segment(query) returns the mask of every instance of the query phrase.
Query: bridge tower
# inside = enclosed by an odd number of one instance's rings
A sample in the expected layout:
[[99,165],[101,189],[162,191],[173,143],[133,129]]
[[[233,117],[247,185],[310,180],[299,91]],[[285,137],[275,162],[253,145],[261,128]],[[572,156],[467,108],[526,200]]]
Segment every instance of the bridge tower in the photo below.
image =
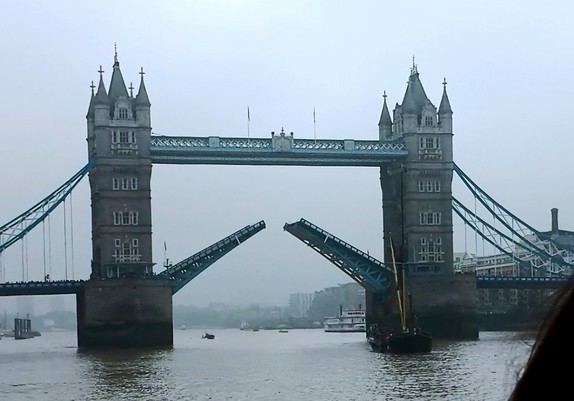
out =
[[[410,309],[409,298],[412,303],[412,310],[420,325],[438,337],[445,338],[478,338],[476,318],[476,279],[470,275],[455,275],[453,271],[453,223],[452,218],[453,136],[452,111],[447,93],[445,79],[442,97],[438,110],[428,98],[419,77],[418,67],[413,63],[402,104],[395,106],[391,119],[385,96],[379,126],[379,141],[404,141],[408,154],[404,160],[398,160],[389,166],[381,167],[380,178],[383,194],[383,215],[384,257],[386,266],[393,266],[393,254],[399,273],[404,270],[407,290],[407,313]],[[393,312],[398,309],[391,306],[396,300],[392,291],[393,297],[385,299],[376,294],[367,294],[368,309],[373,312],[366,319],[388,327],[390,322],[400,322]]]
[[116,51],[108,93],[103,82],[103,71],[100,66],[100,78],[96,93],[92,84],[92,94],[87,115],[87,140],[89,157],[94,163],[89,175],[91,194],[92,226],[92,258],[90,279],[83,293],[78,298],[78,345],[87,347],[108,346],[169,346],[173,344],[172,293],[167,280],[148,280],[153,274],[151,204],[150,188],[152,165],[150,154],[151,126],[150,103],[144,81],[143,67],[138,92],[134,98],[132,85],[126,89]]

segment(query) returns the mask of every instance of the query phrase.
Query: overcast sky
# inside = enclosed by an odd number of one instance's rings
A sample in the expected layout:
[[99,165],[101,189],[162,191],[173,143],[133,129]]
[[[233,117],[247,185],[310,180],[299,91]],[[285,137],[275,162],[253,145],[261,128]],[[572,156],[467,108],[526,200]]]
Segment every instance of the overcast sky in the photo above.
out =
[[[539,230],[550,229],[550,208],[559,207],[560,228],[574,230],[570,159],[573,141],[574,84],[569,70],[573,60],[574,27],[571,18],[574,7],[570,1],[391,2],[377,1],[107,1],[62,1],[40,2],[3,0],[0,24],[2,59],[0,66],[0,226],[52,192],[87,162],[86,116],[92,79],[97,85],[99,65],[103,65],[105,84],[109,87],[115,42],[124,79],[137,85],[142,66],[152,107],[152,132],[165,135],[247,137],[247,106],[251,113],[250,137],[270,138],[270,131],[293,131],[296,138],[313,138],[313,107],[316,111],[316,136],[320,139],[377,139],[383,91],[387,91],[390,108],[402,100],[414,54],[428,98],[438,107],[444,76],[454,114],[454,161],[495,199]],[[289,292],[310,292],[349,281],[348,277],[282,228],[303,217],[378,258],[382,258],[382,220],[379,172],[374,168],[330,168],[155,165],[152,178],[154,260],[161,266],[166,242],[169,256],[175,263],[247,225],[265,219],[268,228],[229,253],[174,296],[174,303],[203,305],[209,302],[287,304]],[[62,207],[51,216],[52,277],[63,277],[67,266],[68,277],[88,278],[91,258],[89,185],[86,177],[74,192],[67,224],[73,224],[64,243]],[[23,263],[31,280],[43,277],[42,227],[27,241],[27,253],[19,243],[4,253],[5,280],[21,280]],[[464,251],[464,228],[455,225],[455,251]],[[470,199],[456,178],[453,194],[464,201]]]

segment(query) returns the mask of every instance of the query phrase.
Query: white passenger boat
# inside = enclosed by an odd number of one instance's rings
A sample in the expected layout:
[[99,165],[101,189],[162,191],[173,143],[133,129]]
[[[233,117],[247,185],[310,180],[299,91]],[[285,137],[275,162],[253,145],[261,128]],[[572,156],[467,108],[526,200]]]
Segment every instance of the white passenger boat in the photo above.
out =
[[324,321],[324,332],[366,332],[365,311],[360,307],[357,309],[347,309],[343,310],[342,306],[340,306],[339,315],[334,317],[326,317]]

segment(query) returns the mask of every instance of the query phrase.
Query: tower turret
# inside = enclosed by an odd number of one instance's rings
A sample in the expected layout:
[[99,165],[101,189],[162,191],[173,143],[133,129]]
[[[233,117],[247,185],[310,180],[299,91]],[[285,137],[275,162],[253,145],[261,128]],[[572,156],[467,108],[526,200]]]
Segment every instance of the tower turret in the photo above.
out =
[[451,108],[449,100],[446,89],[447,82],[445,77],[443,83],[443,93],[441,101],[438,112],[439,120],[440,125],[443,131],[447,133],[452,133],[452,116],[453,112]]
[[383,95],[384,101],[379,123],[379,140],[384,140],[392,138],[392,120],[388,109],[386,100],[387,96],[385,91]]
[[143,76],[144,76],[143,66],[140,71],[141,78],[138,93],[135,99],[134,103],[136,114],[136,119],[139,124],[146,126],[151,126],[150,108],[151,106],[145,85]]
[[94,110],[94,121],[96,125],[103,125],[108,123],[109,119],[110,108],[108,98],[103,80],[103,70],[101,65],[99,71],[100,77],[98,87],[94,100],[93,104]]

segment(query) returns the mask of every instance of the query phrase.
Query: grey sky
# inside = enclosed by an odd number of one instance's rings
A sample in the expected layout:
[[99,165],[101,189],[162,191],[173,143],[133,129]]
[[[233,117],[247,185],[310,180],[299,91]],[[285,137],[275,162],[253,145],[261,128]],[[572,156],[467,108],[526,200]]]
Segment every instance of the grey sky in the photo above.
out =
[[[376,139],[383,91],[387,91],[390,108],[402,100],[414,54],[427,96],[438,106],[444,76],[448,81],[447,88],[454,113],[454,158],[460,167],[499,202],[541,231],[550,228],[550,208],[559,207],[560,228],[574,229],[570,164],[574,84],[569,73],[573,59],[574,27],[570,21],[574,6],[570,1],[393,2],[371,1],[169,1],[29,2],[4,0],[0,17],[1,50],[0,141],[0,224],[5,223],[47,195],[86,163],[86,116],[92,79],[96,84],[101,63],[108,88],[115,42],[125,82],[139,82],[138,70],[143,66],[152,108],[152,129],[157,134],[193,136],[247,136],[247,105],[251,114],[251,137],[269,137],[271,131],[293,131],[296,138],[313,138],[313,107],[316,111],[317,138]],[[242,227],[264,219],[268,227],[215,264],[174,297],[175,304],[220,302],[286,304],[289,292],[307,292],[349,281],[345,275],[281,228],[303,217],[381,259],[381,194],[377,169],[207,166],[154,166],[152,188],[154,259],[161,266],[166,241],[170,260],[177,262]],[[73,262],[68,238],[68,274],[87,279],[91,252],[88,179],[83,180],[73,195]],[[62,213],[52,216],[52,275],[64,276]],[[30,279],[43,276],[41,227],[28,241],[27,261]],[[22,279],[21,245],[16,245],[5,252],[4,263],[9,281]],[[464,231],[460,225],[455,226],[456,251],[464,250]],[[456,180],[453,194],[464,200],[470,199]]]

